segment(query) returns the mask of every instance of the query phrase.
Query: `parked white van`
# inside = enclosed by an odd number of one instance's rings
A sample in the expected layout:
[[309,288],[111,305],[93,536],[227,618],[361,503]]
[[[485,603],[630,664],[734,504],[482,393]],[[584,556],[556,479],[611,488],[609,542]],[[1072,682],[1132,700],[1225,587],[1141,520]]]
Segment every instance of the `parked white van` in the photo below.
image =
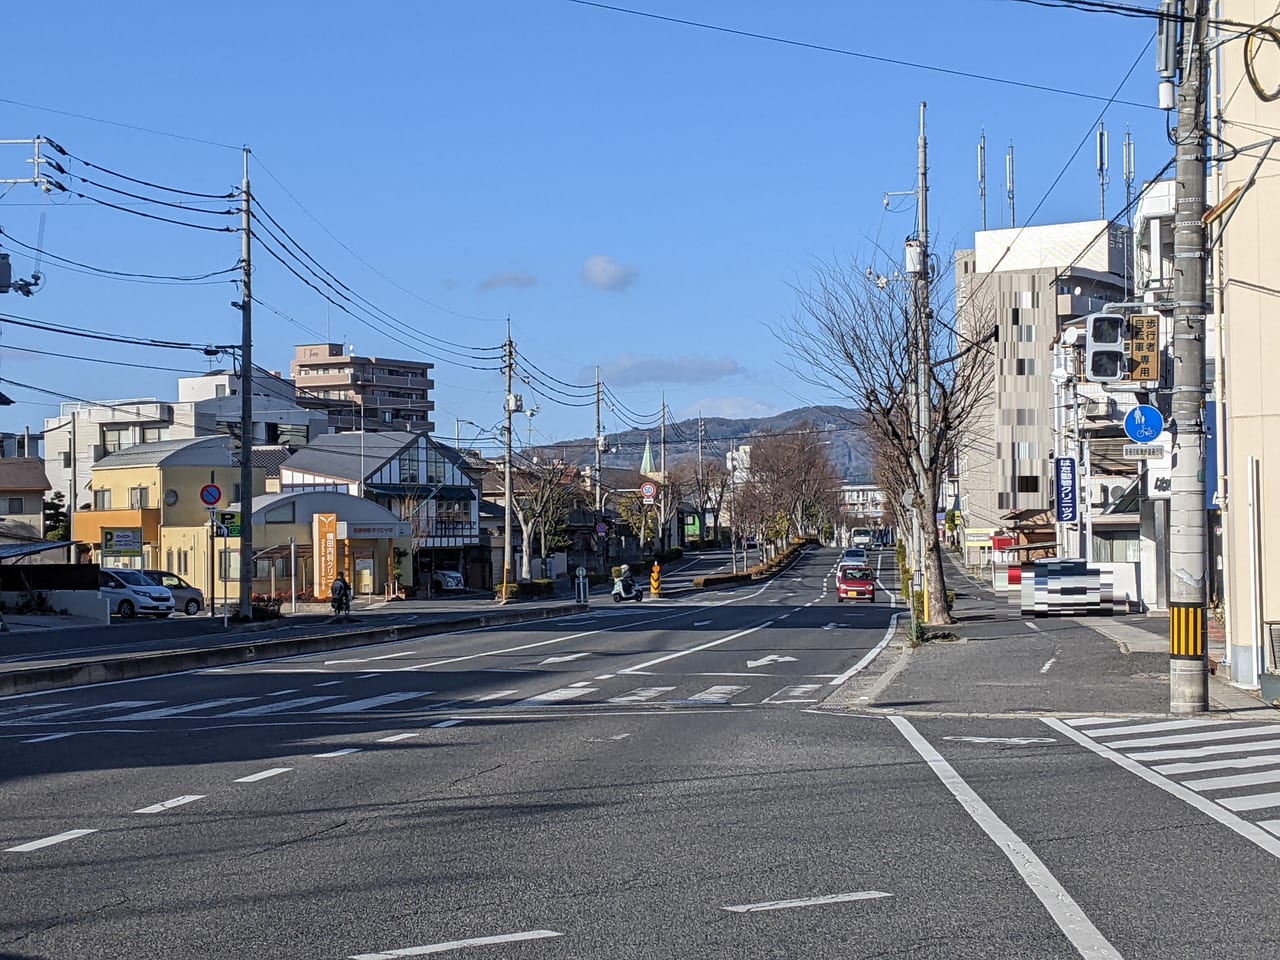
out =
[[167,588],[154,582],[140,571],[122,568],[100,569],[100,581],[99,594],[109,600],[111,612],[125,618],[131,618],[141,614],[162,618],[170,616],[174,610],[174,598]]

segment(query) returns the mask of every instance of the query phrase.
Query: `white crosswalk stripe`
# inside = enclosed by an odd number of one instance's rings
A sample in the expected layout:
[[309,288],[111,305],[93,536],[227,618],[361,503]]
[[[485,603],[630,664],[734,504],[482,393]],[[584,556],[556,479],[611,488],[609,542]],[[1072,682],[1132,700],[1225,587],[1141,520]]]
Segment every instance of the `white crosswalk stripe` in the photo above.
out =
[[627,704],[645,702],[677,689],[670,686],[636,688],[623,695],[611,698],[607,702],[615,704]]
[[36,715],[29,715],[23,718],[24,721],[43,721],[51,719],[68,717],[112,710],[125,710],[135,708],[152,706],[164,702],[153,700],[127,700],[53,711]]
[[732,697],[749,689],[749,686],[715,685],[704,690],[686,699],[672,702],[687,704],[720,704],[727,703]]
[[1111,722],[1106,728],[1076,723],[1073,733],[1091,740],[1096,744],[1137,764],[1183,789],[1195,792],[1217,807],[1237,815],[1259,811],[1274,818],[1257,821],[1254,825],[1280,837],[1280,820],[1273,817],[1280,804],[1280,724],[1197,719],[1189,720]]
[[421,699],[431,695],[435,691],[417,691],[392,693],[339,704],[335,704],[317,709],[313,713],[322,714],[351,713],[361,712],[379,707],[414,699]]
[[596,692],[595,688],[588,687],[582,688],[570,688],[566,687],[557,689],[521,700],[514,704],[515,707],[532,706],[544,706],[556,704],[585,695]]
[[292,710],[296,710],[314,704],[339,699],[337,696],[314,696],[282,701],[275,701],[265,704],[214,715],[218,718],[254,717]]
[[154,709],[106,718],[109,722],[161,719],[208,709],[214,709],[224,706],[251,701],[257,698],[249,697],[230,697],[189,704]]

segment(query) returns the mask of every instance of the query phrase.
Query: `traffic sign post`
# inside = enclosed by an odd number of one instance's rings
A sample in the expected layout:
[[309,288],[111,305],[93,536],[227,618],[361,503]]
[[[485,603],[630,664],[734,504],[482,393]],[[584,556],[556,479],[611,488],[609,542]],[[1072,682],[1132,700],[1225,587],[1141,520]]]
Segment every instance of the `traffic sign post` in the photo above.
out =
[[1129,410],[1124,421],[1124,430],[1127,437],[1135,444],[1152,444],[1164,430],[1164,418],[1158,409],[1153,406],[1145,404],[1141,404]]

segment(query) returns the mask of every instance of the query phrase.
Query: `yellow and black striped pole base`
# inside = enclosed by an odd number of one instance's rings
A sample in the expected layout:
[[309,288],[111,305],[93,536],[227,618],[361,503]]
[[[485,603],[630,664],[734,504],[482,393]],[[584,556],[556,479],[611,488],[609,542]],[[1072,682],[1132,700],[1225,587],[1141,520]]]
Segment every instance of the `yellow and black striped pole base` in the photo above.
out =
[[650,592],[652,597],[661,597],[661,569],[659,563],[655,562],[652,568],[650,580]]
[[1209,707],[1208,664],[1206,634],[1207,610],[1201,603],[1175,603],[1170,603],[1170,712],[1174,714],[1204,713]]
[[1175,658],[1192,659],[1203,659],[1206,655],[1206,608],[1199,604],[1170,603],[1170,655]]

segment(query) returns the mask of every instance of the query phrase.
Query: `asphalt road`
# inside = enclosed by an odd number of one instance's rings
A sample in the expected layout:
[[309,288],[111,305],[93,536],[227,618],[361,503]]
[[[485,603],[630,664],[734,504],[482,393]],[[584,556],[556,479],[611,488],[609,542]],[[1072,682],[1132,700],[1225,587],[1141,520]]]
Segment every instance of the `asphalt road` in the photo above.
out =
[[434,955],[516,958],[1067,958],[1271,958],[1280,929],[1273,905],[1280,869],[1275,852],[1092,748],[1108,731],[1029,718],[873,717],[829,709],[886,634],[893,606],[835,604],[831,551],[814,552],[777,580],[708,596],[597,607],[581,617],[201,672],[0,700],[0,958],[359,958]]

